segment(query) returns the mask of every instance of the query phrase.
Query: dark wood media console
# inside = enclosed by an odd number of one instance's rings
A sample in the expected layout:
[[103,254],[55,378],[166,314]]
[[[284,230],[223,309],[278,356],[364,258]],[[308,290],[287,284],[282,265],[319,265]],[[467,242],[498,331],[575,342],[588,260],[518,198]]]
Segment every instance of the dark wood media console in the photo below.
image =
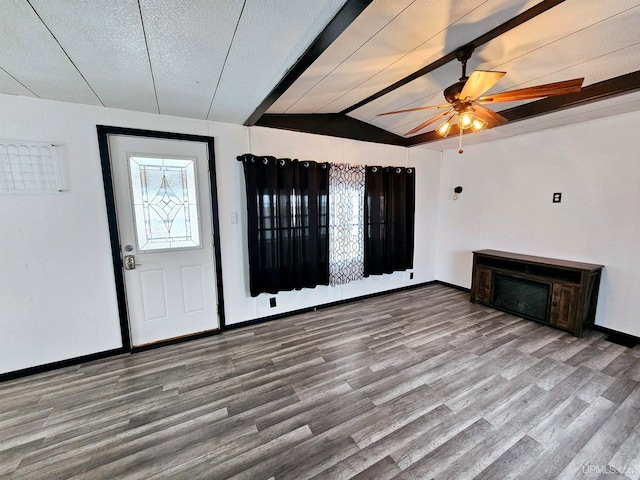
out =
[[582,336],[583,327],[594,323],[601,274],[603,266],[599,265],[491,250],[474,251],[472,282],[470,299],[473,303],[477,302],[571,332],[578,337]]

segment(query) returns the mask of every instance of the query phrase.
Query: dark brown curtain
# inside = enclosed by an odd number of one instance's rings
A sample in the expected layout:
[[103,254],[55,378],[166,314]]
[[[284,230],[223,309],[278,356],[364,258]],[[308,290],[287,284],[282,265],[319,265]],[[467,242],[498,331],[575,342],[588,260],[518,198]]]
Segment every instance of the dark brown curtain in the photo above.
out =
[[328,230],[329,214],[328,209],[329,165],[314,162],[256,156],[247,154],[237,158],[243,162],[247,197],[248,221],[248,237],[251,296],[329,284],[329,234]]
[[413,268],[414,238],[415,196],[415,170],[411,168],[385,167],[371,167],[367,166],[365,172],[365,211],[364,276],[375,275]]

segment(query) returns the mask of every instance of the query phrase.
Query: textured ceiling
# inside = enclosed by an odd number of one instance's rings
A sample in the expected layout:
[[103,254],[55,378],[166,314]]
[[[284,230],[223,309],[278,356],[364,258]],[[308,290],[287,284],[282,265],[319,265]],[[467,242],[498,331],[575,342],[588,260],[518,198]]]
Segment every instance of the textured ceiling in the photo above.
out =
[[187,0],[1,0],[0,8],[0,93],[12,94],[195,118],[243,123],[342,6],[345,0]]
[[[527,11],[544,6],[549,9],[477,46],[468,64],[468,73],[475,69],[507,71],[490,93],[580,77],[585,77],[584,87],[640,70],[640,0],[268,0],[1,0],[0,5],[0,93],[20,95],[194,118],[253,124],[266,117],[285,117],[283,128],[298,129],[295,122],[303,117],[304,131],[314,131],[312,114],[334,114],[370,129],[367,139],[384,130],[404,142],[403,134],[432,115],[432,111],[376,117],[380,112],[443,103],[442,90],[460,77],[460,63],[441,59]],[[629,87],[625,95],[504,125],[466,139],[466,145],[640,109],[638,97]],[[374,99],[370,97],[419,70],[433,64],[436,68]],[[429,140],[428,148],[455,148],[455,139]],[[491,105],[497,111],[518,107],[525,101]],[[351,17],[342,15],[348,8],[356,12]],[[352,135],[335,127],[338,136]]]

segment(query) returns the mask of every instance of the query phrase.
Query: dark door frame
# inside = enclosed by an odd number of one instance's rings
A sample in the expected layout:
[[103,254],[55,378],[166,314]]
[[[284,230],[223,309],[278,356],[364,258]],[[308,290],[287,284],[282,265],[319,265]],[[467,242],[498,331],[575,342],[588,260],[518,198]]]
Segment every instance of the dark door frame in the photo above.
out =
[[132,347],[130,335],[123,269],[123,265],[120,253],[120,243],[116,211],[114,190],[109,148],[109,136],[114,135],[177,140],[206,143],[208,151],[208,165],[210,184],[212,223],[216,277],[218,313],[220,329],[157,343],[150,346],[159,346],[200,337],[221,332],[225,326],[219,223],[215,162],[214,137],[118,127],[101,125],[97,125],[97,132],[102,170],[113,264],[122,341],[124,351],[133,351],[146,349],[148,347]]

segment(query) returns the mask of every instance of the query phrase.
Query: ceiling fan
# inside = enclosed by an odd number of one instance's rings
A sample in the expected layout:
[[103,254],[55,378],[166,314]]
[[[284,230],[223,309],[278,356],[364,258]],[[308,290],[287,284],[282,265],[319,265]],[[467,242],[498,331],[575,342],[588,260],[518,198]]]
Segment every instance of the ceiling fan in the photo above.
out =
[[[468,45],[456,50],[456,57],[462,66],[462,74],[459,81],[444,89],[444,96],[448,104],[427,106],[387,112],[375,116],[382,116],[431,109],[444,109],[443,111],[429,118],[406,133],[405,137],[418,132],[433,123],[449,115],[448,119],[434,130],[444,137],[448,136],[453,125],[458,125],[461,145],[463,130],[470,130],[474,132],[504,124],[509,120],[502,115],[482,106],[488,104],[525,100],[572,93],[580,91],[584,78],[580,78],[519,89],[490,95],[481,96],[504,76],[507,72],[477,70],[473,71],[470,76],[466,76],[466,64],[474,50],[473,45]],[[459,153],[463,153],[460,147]]]

